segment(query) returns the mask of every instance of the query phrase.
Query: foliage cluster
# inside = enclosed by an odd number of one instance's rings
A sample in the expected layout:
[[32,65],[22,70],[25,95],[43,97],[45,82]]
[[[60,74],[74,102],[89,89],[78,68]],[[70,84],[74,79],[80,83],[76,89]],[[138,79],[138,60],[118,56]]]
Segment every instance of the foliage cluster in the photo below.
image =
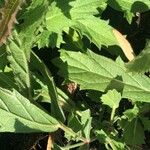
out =
[[[150,9],[150,0],[28,0],[24,1],[18,0],[7,0],[7,2],[1,1],[1,11],[2,15],[0,23],[0,89],[0,132],[30,133],[33,132],[54,132],[56,135],[52,143],[52,149],[57,150],[67,150],[75,148],[79,150],[85,150],[94,147],[98,149],[109,149],[118,150],[148,148],[148,138],[147,136],[150,131],[150,122],[149,118],[150,110],[150,81],[149,77],[150,61],[150,49],[148,37],[147,43],[139,55],[135,56],[137,50],[131,48],[130,44],[126,41],[124,36],[115,30],[119,12],[130,28],[133,22],[138,26],[140,23],[140,15]],[[110,18],[103,15],[107,10],[111,17],[113,11],[117,11],[115,24]],[[129,59],[131,55],[135,58]],[[56,132],[60,128],[60,133]]]

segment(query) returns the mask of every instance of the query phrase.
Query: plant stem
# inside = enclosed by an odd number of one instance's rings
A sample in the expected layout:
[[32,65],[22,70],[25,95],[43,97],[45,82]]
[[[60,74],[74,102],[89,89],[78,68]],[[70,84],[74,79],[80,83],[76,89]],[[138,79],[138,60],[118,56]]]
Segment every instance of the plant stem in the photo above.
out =
[[114,107],[113,106],[111,114],[110,121],[113,122],[115,114],[115,112],[116,108]]
[[114,144],[110,141],[110,143],[109,143],[111,147],[113,150],[117,150],[117,149]]
[[[109,148],[108,148],[110,146],[112,149],[113,150],[117,150],[116,146],[114,144],[110,138],[108,138],[107,140],[107,144],[106,142],[105,145],[109,150]],[[110,145],[108,146],[108,143]]]
[[64,147],[61,148],[64,150],[66,150],[78,147],[86,144],[83,142],[82,142],[72,145]]

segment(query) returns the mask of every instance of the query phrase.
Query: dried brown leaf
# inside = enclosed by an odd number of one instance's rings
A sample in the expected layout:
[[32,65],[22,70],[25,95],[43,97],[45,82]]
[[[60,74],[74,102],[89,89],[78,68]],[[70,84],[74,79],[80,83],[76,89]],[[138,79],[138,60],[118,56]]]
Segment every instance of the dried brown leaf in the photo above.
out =
[[117,40],[125,55],[128,59],[130,62],[133,58],[134,60],[134,53],[132,48],[130,44],[126,38],[118,31],[115,29],[113,29],[113,32]]

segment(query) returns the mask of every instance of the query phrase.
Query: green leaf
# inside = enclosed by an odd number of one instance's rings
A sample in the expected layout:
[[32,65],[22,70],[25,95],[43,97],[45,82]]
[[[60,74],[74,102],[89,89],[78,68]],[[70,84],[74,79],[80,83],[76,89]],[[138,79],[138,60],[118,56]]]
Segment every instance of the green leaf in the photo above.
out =
[[48,84],[48,87],[51,98],[51,111],[53,116],[56,116],[54,117],[63,122],[66,120],[64,119],[66,119],[62,109],[59,105],[58,102],[58,94],[56,86],[52,76],[51,76],[49,72],[45,67],[45,73],[47,73],[46,80]]
[[13,73],[11,72],[0,72],[0,87],[2,87],[6,89],[12,89],[13,88],[18,90],[18,88],[15,83],[15,81],[13,77]]
[[144,130],[150,131],[150,119],[147,117],[142,117],[139,119],[141,119],[144,126]]
[[[70,127],[73,131],[77,133],[78,137],[77,136],[75,140],[77,141],[80,137],[84,137],[85,138],[84,141],[85,139],[88,143],[90,140],[90,135],[92,127],[91,126],[92,120],[91,113],[89,109],[87,109],[87,110],[79,112],[80,116],[79,116],[75,113],[72,111],[69,116],[68,119],[68,127]],[[65,134],[65,137],[69,140],[73,139],[72,138],[72,136],[67,134]]]
[[71,20],[65,16],[65,12],[63,12],[63,11],[65,7],[65,5],[69,4],[68,3],[67,1],[63,3],[62,8],[57,7],[57,2],[53,2],[50,7],[49,10],[46,15],[46,26],[48,30],[55,33],[60,33],[61,35],[61,33],[65,27],[66,27],[70,26],[70,22]]
[[[64,38],[65,44],[63,44],[63,48],[70,50],[72,49],[73,51],[73,49],[77,51],[84,51],[82,50],[86,51],[87,45],[88,45],[86,40],[86,45],[85,47],[83,43],[84,41],[77,31],[74,30],[70,28],[67,35],[66,34]],[[90,45],[90,42],[89,43]]]
[[136,12],[144,12],[149,10],[150,6],[150,1],[148,0],[143,0],[145,1],[141,0],[136,1],[138,0],[108,0],[108,4],[113,8],[120,11],[126,11],[135,13]]
[[[77,132],[78,137],[81,137],[82,133],[81,134],[82,125],[79,119],[77,114],[72,111],[69,115],[68,117],[68,121],[67,126],[72,129],[76,134]],[[73,138],[71,134],[70,136],[68,133],[65,133],[65,137],[69,140],[73,140],[71,139]],[[77,141],[77,136],[75,140]]]
[[127,72],[122,61],[122,63],[115,62],[112,60],[108,58],[101,56],[89,51],[90,55],[87,55],[80,52],[73,52],[69,51],[61,50],[61,57],[60,55],[61,60],[55,61],[55,63],[60,69],[59,74],[60,72],[60,75],[71,81],[75,82],[79,84],[81,89],[91,89],[101,91],[103,92],[108,89],[117,89],[117,91],[121,91],[122,93],[122,98],[128,98],[134,101],[149,102],[150,102],[149,98],[150,96],[150,79],[144,75],[134,75],[130,73]]
[[123,113],[126,118],[130,121],[137,117],[139,113],[139,109],[135,104],[133,109],[128,109],[124,112]]
[[[65,7],[67,7],[68,1],[63,2],[63,4],[58,7],[57,6],[57,2],[56,4],[57,0],[56,2],[53,2],[49,8],[49,10],[46,15],[46,27],[49,32],[50,32],[50,36],[51,36],[53,40],[54,38],[56,42],[55,42],[57,47],[59,47],[62,42],[63,44],[62,33],[62,32],[65,28],[70,26],[71,22],[70,22],[71,20],[65,16],[65,13],[61,10],[64,10]],[[60,2],[58,1],[58,3],[61,3],[61,0]],[[68,11],[68,9],[65,10]]]
[[22,43],[23,43],[24,47],[24,51],[28,60],[30,59],[30,55],[31,49],[33,45],[37,40],[38,38],[37,34],[39,34],[39,29],[41,25],[45,18],[45,15],[48,9],[48,1],[46,0],[32,0],[32,1],[29,6],[25,9],[24,13],[22,13],[19,19],[22,20],[23,20],[23,22],[19,27],[19,38]]
[[77,0],[69,3],[72,7],[71,12],[70,10],[72,18],[80,18],[85,16],[94,15],[98,14],[99,13],[97,9],[98,7],[102,7],[100,6],[105,3],[107,0],[89,0],[87,1]]
[[134,14],[130,12],[126,11],[124,14],[124,16],[127,20],[130,25],[132,23],[132,19],[134,16]]
[[[36,74],[32,77],[34,77],[34,82],[32,88],[33,86],[34,92],[34,100],[36,100],[38,102],[42,102],[51,103],[51,98],[49,90],[48,92],[47,82],[46,84],[44,80],[43,82],[43,76],[41,76]],[[71,98],[61,90],[62,89],[57,88],[58,96],[58,102],[59,106],[60,106],[67,111],[69,111],[69,113],[72,109],[73,107],[74,109],[75,105]]]
[[56,131],[59,127],[59,123],[52,117],[40,107],[40,108],[35,104],[32,103],[27,99],[21,95],[15,90],[12,92],[1,88],[0,91],[0,119],[1,117],[0,124],[0,132],[15,132],[19,133],[36,132],[51,132]]
[[[52,35],[54,34],[52,33],[47,30],[43,30],[40,32],[42,33],[37,36],[37,41],[36,42],[38,46],[39,49],[46,46],[47,48],[49,45],[53,48],[54,46],[55,48],[56,42],[57,35],[55,33],[56,36]],[[52,36],[53,38],[51,38]],[[56,38],[54,38],[55,36]]]
[[136,118],[131,121],[131,122],[126,120],[122,120],[121,122],[121,126],[123,129],[123,136],[126,143],[130,145],[140,145],[145,143],[144,141],[145,137],[144,134],[144,130],[141,124],[138,120],[137,118]]
[[107,24],[109,23],[105,21],[95,17],[92,16],[84,19],[82,19],[82,18],[75,21],[74,26],[73,24],[73,28],[80,32],[81,35],[83,35],[87,36],[90,40],[92,42],[98,47],[101,47],[101,45],[106,45],[104,46],[113,45],[118,45],[118,44],[115,38],[113,33],[112,32],[113,28]]
[[112,149],[113,150],[121,150],[125,148],[125,147],[124,143],[123,143],[112,138],[108,136],[109,135],[102,130],[96,130],[95,133],[100,143],[104,143],[107,148],[110,146]]
[[7,55],[5,46],[1,46],[0,49],[0,63],[1,61],[0,66],[0,70],[3,71],[8,62],[7,59]]
[[115,90],[110,90],[105,94],[103,94],[101,98],[103,103],[103,104],[107,105],[111,108],[114,108],[115,109],[119,107],[119,103],[121,99],[121,94],[119,93]]
[[101,98],[104,105],[108,105],[111,109],[112,108],[111,116],[110,120],[113,121],[114,119],[116,109],[120,106],[119,105],[121,98],[121,94],[119,93],[114,89],[113,90],[109,90],[106,94],[103,94]]
[[53,149],[51,150],[64,150],[62,148],[55,143],[53,145]]
[[142,73],[150,70],[150,44],[148,44],[142,52],[134,59],[128,63],[127,62],[126,66],[128,70],[128,71],[133,72]]
[[43,79],[47,86],[49,93],[49,94],[51,98],[51,112],[54,117],[63,122],[65,121],[65,116],[61,107],[59,106],[58,101],[58,94],[56,86],[52,76],[50,72],[43,62],[38,58],[34,52],[32,52],[31,55],[31,60],[32,60],[30,64],[31,67],[32,65],[32,69],[39,71],[43,76]]
[[117,10],[119,11],[123,11],[124,13],[124,15],[130,24],[131,24],[132,20],[132,19],[134,16],[134,15],[136,12],[141,13],[149,10],[150,8],[150,1],[148,0],[143,0],[145,1],[141,0],[108,0],[108,5],[112,7],[112,8]]
[[12,39],[9,39],[9,44],[7,44],[6,48],[8,55],[8,60],[13,71],[16,82],[20,90],[20,91],[25,97],[30,98],[31,98],[31,90],[30,77],[30,73],[28,65],[28,61],[23,48],[22,48],[23,46],[21,42],[18,38],[16,34]]
[[58,87],[57,89],[58,95],[58,99],[60,106],[62,106],[64,109],[69,111],[70,112],[74,107],[75,109],[75,105],[72,99],[60,89]]
[[105,1],[97,0],[84,1],[78,0],[74,2],[67,3],[70,1],[63,2],[59,0],[56,0],[58,1],[52,3],[47,14],[46,15],[46,28],[51,32],[57,33],[57,34],[60,39],[63,30],[64,32],[66,28],[70,27],[75,29],[81,33],[79,34],[85,35],[95,44],[99,47],[102,45],[113,45],[118,44],[112,32],[112,28],[110,27],[106,21],[100,19],[93,16],[94,15],[98,13],[97,8],[104,4]]
[[84,136],[86,139],[86,140],[90,141],[90,133],[92,128],[91,124],[92,120],[91,113],[89,109],[86,110],[81,112],[81,123],[83,127],[83,130],[82,128]]
[[49,9],[49,10],[46,15],[46,21],[47,29],[56,33],[61,33],[64,29],[66,27],[70,27],[70,24],[71,26],[73,20],[79,18],[85,18],[90,16],[88,15],[94,15],[98,14],[98,12],[97,8],[103,4],[106,0],[100,1],[102,0],[91,0],[85,1],[77,0],[73,2],[69,1],[71,0],[64,1],[66,2],[59,0],[54,0],[56,1],[52,3]]

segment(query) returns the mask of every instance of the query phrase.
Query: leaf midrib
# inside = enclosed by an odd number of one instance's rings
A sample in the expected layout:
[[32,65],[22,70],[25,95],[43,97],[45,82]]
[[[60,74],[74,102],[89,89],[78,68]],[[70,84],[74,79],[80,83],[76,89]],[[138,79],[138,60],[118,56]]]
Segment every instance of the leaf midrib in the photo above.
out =
[[[113,77],[111,78],[100,74],[96,73],[90,71],[84,70],[78,67],[75,67],[70,65],[68,66],[73,67],[78,69],[83,70],[83,73],[87,72],[90,73],[100,76],[102,77],[100,78],[105,78],[111,80],[109,81],[113,80],[122,84],[133,87],[137,89],[144,90],[145,92],[149,92],[150,94],[150,91],[144,88],[139,87],[126,83],[116,79]],[[79,75],[81,73],[80,71]],[[72,74],[73,74],[73,73],[72,72]],[[77,74],[77,73],[76,72],[76,74]],[[135,80],[135,79],[134,78],[134,80]]]
[[6,114],[7,112],[9,116],[12,115],[13,115],[17,118],[20,118],[29,122],[33,122],[31,123],[35,124],[33,123],[46,126],[55,125],[56,127],[56,124],[58,128],[59,127],[59,123],[57,124],[52,123],[54,122],[50,122],[50,120],[48,120],[50,124],[47,123],[43,124],[39,122],[33,120],[29,120],[29,119],[23,117],[11,112],[9,112],[1,108],[0,109],[6,112]]

